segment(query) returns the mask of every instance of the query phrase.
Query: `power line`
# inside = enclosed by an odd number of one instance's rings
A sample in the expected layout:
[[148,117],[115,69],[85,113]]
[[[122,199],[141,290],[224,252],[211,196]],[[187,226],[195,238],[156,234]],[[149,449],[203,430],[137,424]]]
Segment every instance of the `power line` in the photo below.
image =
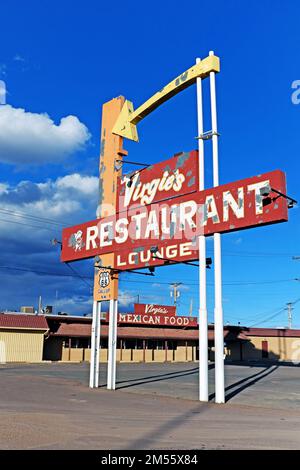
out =
[[[272,284],[288,282],[295,280],[292,278],[289,279],[284,279],[271,281],[265,280],[267,281],[251,281],[239,282],[241,281],[233,282],[224,282],[223,285],[233,286],[250,285],[257,285]],[[172,283],[173,282],[168,282],[158,281],[154,280],[153,282],[145,281],[139,281],[124,279],[123,282],[132,283],[156,284],[165,285],[171,285]],[[198,283],[185,282],[182,284],[186,285],[191,286],[196,286],[200,285]],[[207,285],[211,286],[215,286],[214,285],[213,283],[207,283]]]
[[39,229],[51,231],[53,234],[54,230],[54,229],[49,227],[33,225],[31,224],[20,222],[11,220],[3,219],[0,218],[0,221],[7,222],[7,223],[11,223],[20,225],[27,226],[35,228],[39,228]]
[[[252,325],[249,326],[251,327],[256,326],[271,320],[276,317],[281,313],[285,311],[286,307],[283,307],[283,308],[270,317],[266,318],[259,322]],[[300,297],[293,302],[290,303],[293,305],[297,304],[300,300]]]
[[[0,269],[5,269],[15,271],[29,272],[37,274],[53,276],[62,277],[78,277],[78,274],[57,273],[48,271],[36,270],[31,269],[27,268],[18,267],[4,266],[0,266]],[[89,279],[93,279],[92,278],[91,276],[81,276],[81,278]]]
[[87,282],[85,278],[75,270],[76,269],[72,267],[72,266],[67,263],[64,264],[79,278],[87,285],[88,285],[89,289],[90,288],[94,287],[88,282]]
[[273,315],[269,317],[264,319],[261,321],[251,325],[248,327],[252,327],[260,325],[269,321],[281,314],[285,309],[283,308],[277,312]]
[[0,212],[4,212],[6,214],[18,217],[35,220],[40,221],[44,221],[49,224],[57,225],[62,226],[66,226],[66,224],[53,219],[43,217],[29,214],[29,213],[18,211],[13,210],[5,208],[0,208]]
[[[6,269],[11,270],[31,272],[39,274],[50,275],[57,276],[70,277],[70,274],[61,273],[57,273],[49,271],[13,266],[0,265],[0,269]],[[291,278],[289,279],[285,279],[269,281],[259,281],[231,282],[223,283],[223,285],[237,286],[246,285],[256,285],[273,284],[289,282],[293,281],[295,279]],[[152,285],[150,284],[165,285],[171,286],[173,282],[159,281],[154,280],[153,282],[138,280],[134,280],[122,279],[122,282],[126,283],[145,284]],[[73,271],[76,276],[85,279],[93,279],[93,276],[89,276],[83,275],[79,273],[72,267],[66,263],[70,270]],[[199,283],[194,283],[184,282],[183,285],[193,286],[197,286]],[[208,283],[208,285],[213,286],[213,283]]]

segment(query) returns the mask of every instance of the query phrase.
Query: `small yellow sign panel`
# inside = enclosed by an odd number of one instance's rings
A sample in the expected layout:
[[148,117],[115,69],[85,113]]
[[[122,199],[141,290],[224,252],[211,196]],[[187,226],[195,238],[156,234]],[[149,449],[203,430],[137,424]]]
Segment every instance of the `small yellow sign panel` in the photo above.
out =
[[94,283],[94,301],[106,301],[118,298],[118,274],[113,272],[108,268],[113,267],[114,257],[113,253],[109,253],[99,257],[99,265],[104,266],[100,268],[95,268]]

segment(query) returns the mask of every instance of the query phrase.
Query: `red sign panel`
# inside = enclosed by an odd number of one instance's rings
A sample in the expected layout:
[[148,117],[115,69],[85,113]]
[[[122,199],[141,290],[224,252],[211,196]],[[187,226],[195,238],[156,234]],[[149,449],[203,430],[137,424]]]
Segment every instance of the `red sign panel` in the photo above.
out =
[[118,313],[118,323],[125,323],[136,324],[165,326],[184,327],[197,327],[197,317],[190,317],[170,315],[157,314],[153,315],[149,314],[125,313]]
[[[104,219],[90,222],[63,230],[61,260],[66,261],[86,258],[111,252],[115,254],[115,267],[120,270],[135,269],[156,264],[164,264],[163,260],[153,259],[152,246],[159,248],[155,256],[179,262],[198,258],[197,236],[201,234],[208,236],[216,232],[224,233],[288,220],[286,200],[272,192],[272,188],[286,194],[285,174],[277,170],[269,173],[223,185],[200,192],[195,192],[145,206],[129,207],[127,211]],[[268,205],[264,197],[268,191]]]
[[155,314],[172,315],[176,315],[176,307],[174,306],[159,305],[149,304],[134,304],[134,313],[139,314]]
[[197,150],[186,153],[181,153],[169,159],[146,168],[137,172],[136,171],[124,176],[118,180],[117,195],[117,212],[120,213],[128,210],[128,208],[143,206],[175,198],[184,194],[189,194],[198,190],[199,185],[198,152]]

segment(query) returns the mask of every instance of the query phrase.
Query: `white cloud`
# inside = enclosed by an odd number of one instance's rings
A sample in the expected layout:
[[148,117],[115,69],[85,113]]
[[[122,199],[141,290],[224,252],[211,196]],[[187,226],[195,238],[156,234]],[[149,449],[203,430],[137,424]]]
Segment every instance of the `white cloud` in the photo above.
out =
[[[76,173],[52,180],[36,183],[28,181],[22,181],[14,187],[4,182],[0,183],[0,245],[2,249],[0,265],[12,267],[7,270],[1,270],[0,309],[7,308],[19,308],[22,304],[36,305],[37,297],[42,294],[44,304],[57,304],[57,310],[66,311],[70,313],[81,314],[91,312],[93,276],[93,266],[88,260],[74,266],[76,271],[86,276],[85,281],[73,274],[60,260],[60,253],[59,246],[53,246],[50,241],[53,237],[61,241],[61,234],[63,226],[50,223],[45,220],[28,218],[24,215],[46,218],[64,224],[71,225],[93,219],[98,201],[98,178],[91,176],[86,176]],[[64,276],[45,276],[38,271],[64,274]],[[25,271],[13,269],[15,267],[25,268]],[[87,188],[88,183],[91,188],[89,195]],[[21,285],[20,289],[16,290],[15,285]],[[124,305],[128,302],[124,295]],[[58,290],[58,301],[55,297]]]
[[[93,176],[85,176],[75,173],[53,180],[49,179],[48,181],[41,183],[34,183],[27,181],[22,181],[16,186],[10,186],[6,183],[0,183],[0,206],[9,210],[28,214],[38,217],[54,219],[65,224],[75,224],[81,221],[89,220],[95,217],[95,211],[98,201],[98,178]],[[11,219],[25,222],[22,217]],[[0,229],[4,230],[3,223]]]
[[13,58],[14,61],[21,62],[25,62],[25,60],[20,54],[16,54]]
[[76,172],[75,174],[67,175],[57,180],[57,187],[61,189],[74,189],[81,192],[86,195],[97,194],[99,181],[97,177],[89,176],[82,176]]
[[7,72],[7,68],[6,64],[2,63],[0,63],[0,75],[5,76],[6,76]]
[[75,295],[72,297],[63,297],[56,300],[55,303],[56,313],[59,311],[66,312],[70,312],[73,314],[79,314],[88,313],[92,314],[93,299],[92,294],[88,297],[86,297]]
[[13,164],[24,164],[29,163],[33,164],[56,163],[61,161],[67,156],[75,152],[84,148],[90,138],[89,132],[86,126],[75,116],[70,115],[61,119],[60,123],[57,126],[52,119],[46,114],[42,114],[27,112],[21,108],[14,108],[10,105],[0,106],[0,161]]
[[0,195],[7,192],[8,185],[5,183],[0,183]]
[[130,292],[119,289],[118,296],[118,300],[121,307],[127,307],[137,301],[137,296],[132,295]]

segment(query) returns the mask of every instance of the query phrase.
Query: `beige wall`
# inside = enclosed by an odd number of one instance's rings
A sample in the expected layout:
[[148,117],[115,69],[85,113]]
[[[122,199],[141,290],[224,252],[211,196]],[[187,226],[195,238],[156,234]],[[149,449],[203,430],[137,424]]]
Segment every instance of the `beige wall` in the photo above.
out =
[[300,338],[272,337],[255,337],[249,336],[251,343],[243,346],[243,353],[244,359],[251,359],[253,360],[258,359],[262,360],[262,341],[267,341],[268,343],[269,360],[290,361],[295,361],[300,360]]
[[[179,361],[178,362],[194,361],[196,357],[196,347],[188,346],[186,350],[185,346],[179,346],[174,352],[174,357],[173,354],[173,350],[167,350],[167,362]],[[144,358],[144,354],[142,349],[122,349],[122,358],[121,362],[143,362]],[[166,354],[165,350],[159,350],[145,349],[145,362],[166,362]],[[71,348],[70,355],[70,360],[74,362],[90,361],[90,349]],[[61,360],[64,361],[69,361],[69,348],[63,346]],[[100,362],[106,362],[108,357],[108,350],[101,348],[100,353]],[[120,349],[117,349],[117,361],[120,361],[121,355]]]
[[0,330],[0,363],[11,362],[41,362],[43,358],[44,331],[1,329]]
[[[255,360],[259,361],[266,360],[270,360],[291,361],[296,360],[300,361],[300,338],[256,337],[249,337],[249,341],[243,342],[243,360]],[[9,340],[10,347],[6,346],[7,351],[11,351],[8,357],[15,357],[14,361],[37,361],[41,360],[42,334],[25,333],[25,337],[14,336],[14,340]],[[189,344],[187,348],[182,341],[174,352],[174,362],[196,361],[196,346]],[[48,350],[53,352],[53,358],[49,357],[50,353],[44,359],[69,361],[69,347],[62,347],[59,341],[51,346]],[[122,362],[143,362],[143,350],[138,350],[122,349]],[[90,349],[71,348],[70,360],[75,362],[90,361]],[[157,350],[145,349],[145,362],[153,362],[154,355],[154,362],[165,362],[166,354],[164,350]],[[237,341],[228,344],[225,350],[227,360],[240,361],[240,345]],[[262,341],[268,341],[269,359],[262,358]],[[107,362],[108,350],[102,348],[100,355],[101,362]],[[173,361],[173,350],[167,350],[167,361]],[[213,348],[210,352],[210,360],[214,360],[214,353]],[[120,361],[121,352],[117,348],[117,361]],[[24,348],[27,349],[27,356],[24,355]],[[57,352],[61,348],[59,360]],[[34,344],[38,345],[36,353]],[[2,349],[0,344],[0,359]],[[29,355],[29,351],[31,346],[31,352]],[[12,344],[16,344],[15,348]]]
[[153,362],[153,351],[149,349],[146,349],[145,354],[145,362]]
[[133,355],[132,353],[133,362],[143,362],[143,350],[139,349],[134,350],[132,351]]
[[178,346],[176,350],[175,351],[175,361],[180,362],[186,362],[186,347],[184,346]]
[[167,360],[168,362],[172,362],[173,360],[173,350],[168,350],[167,353]]
[[122,362],[131,362],[131,349],[123,349],[122,352]]
[[165,362],[165,351],[163,350],[154,350],[154,362]]

